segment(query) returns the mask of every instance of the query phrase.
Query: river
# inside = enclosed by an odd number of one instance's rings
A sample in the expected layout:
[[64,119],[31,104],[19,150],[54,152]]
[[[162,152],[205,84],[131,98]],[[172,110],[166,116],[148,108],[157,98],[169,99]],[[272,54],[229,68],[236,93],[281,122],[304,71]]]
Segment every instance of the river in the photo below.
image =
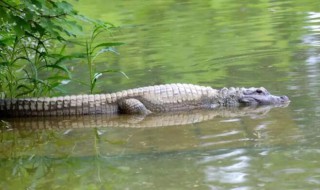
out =
[[[141,118],[119,117],[112,123],[105,122],[106,118],[102,116],[77,119],[66,118],[2,120],[0,138],[0,185],[1,189],[176,189],[234,189],[239,190],[262,189],[319,189],[320,185],[320,46],[320,2],[312,0],[278,1],[263,0],[259,1],[214,0],[210,1],[173,0],[153,1],[121,1],[83,0],[75,3],[76,9],[88,16],[108,21],[120,27],[107,37],[126,44],[116,48],[117,54],[110,53],[98,59],[97,65],[101,69],[122,70],[129,78],[117,73],[109,73],[99,78],[95,92],[103,93],[142,86],[169,83],[190,83],[210,86],[217,88],[234,86],[238,87],[263,86],[275,95],[287,95],[291,101],[290,105],[264,110],[227,111],[216,114],[195,112],[188,116],[171,114],[145,121]],[[82,63],[74,63],[74,80],[64,87],[72,94],[88,93],[88,87],[79,84],[78,80],[85,80],[83,76],[87,75],[86,65]],[[181,117],[193,118],[184,123],[164,122]]]

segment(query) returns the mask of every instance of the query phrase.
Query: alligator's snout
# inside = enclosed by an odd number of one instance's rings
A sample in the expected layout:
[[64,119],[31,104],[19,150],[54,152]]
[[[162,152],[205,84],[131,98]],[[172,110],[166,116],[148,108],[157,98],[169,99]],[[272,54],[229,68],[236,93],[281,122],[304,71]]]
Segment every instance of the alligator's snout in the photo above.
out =
[[272,95],[264,88],[251,88],[243,90],[243,96],[239,98],[239,103],[245,105],[268,105],[285,104],[290,102],[290,99],[286,96],[278,96]]
[[281,104],[285,104],[290,102],[289,98],[286,96],[282,96],[266,95],[260,96],[262,95],[244,95],[243,97],[239,99],[240,104],[247,105],[272,105]]
[[290,99],[286,96],[280,96],[281,102],[285,103],[290,102]]

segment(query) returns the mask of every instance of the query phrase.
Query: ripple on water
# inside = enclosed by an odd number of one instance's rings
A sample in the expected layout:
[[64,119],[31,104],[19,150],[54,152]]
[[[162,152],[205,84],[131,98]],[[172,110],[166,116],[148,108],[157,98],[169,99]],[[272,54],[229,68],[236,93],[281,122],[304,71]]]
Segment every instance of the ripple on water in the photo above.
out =
[[234,118],[230,119],[227,119],[219,121],[222,122],[227,122],[225,123],[234,122],[239,122],[240,120],[240,118]]
[[244,149],[236,149],[230,152],[228,150],[227,152],[222,154],[216,155],[210,156],[212,155],[205,156],[202,158],[201,159],[198,163],[199,164],[203,164],[215,161],[217,161],[232,157],[236,157],[236,156],[244,154],[247,151]]
[[232,119],[229,120],[224,120],[219,127],[209,129],[208,131],[203,131],[202,135],[198,137],[201,140],[201,144],[199,144],[199,147],[212,148],[216,149],[219,148],[235,147],[239,147],[239,143],[242,143],[243,146],[248,146],[247,142],[253,139],[248,138],[247,135],[244,135],[245,131],[242,130],[240,122],[236,121],[237,122],[231,121]]
[[309,177],[305,180],[309,183],[312,184],[320,185],[320,179],[318,179],[315,177]]
[[231,131],[229,131],[221,134],[209,135],[203,136],[199,138],[204,139],[209,139],[213,138],[222,137],[226,136],[233,135],[240,133],[239,131],[233,130]]
[[210,183],[214,182],[215,183],[221,183],[236,184],[243,183],[247,181],[246,176],[248,175],[246,171],[249,166],[250,158],[244,155],[248,152],[244,149],[237,149],[230,151],[218,155],[208,156],[204,156],[198,164],[203,165],[204,163],[205,167],[203,171],[205,174],[206,182]]

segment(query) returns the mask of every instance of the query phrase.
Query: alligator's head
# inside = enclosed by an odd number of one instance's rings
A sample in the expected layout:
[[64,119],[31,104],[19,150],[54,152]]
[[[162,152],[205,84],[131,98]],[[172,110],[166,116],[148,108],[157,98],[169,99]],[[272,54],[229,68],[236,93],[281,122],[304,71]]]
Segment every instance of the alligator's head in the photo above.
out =
[[289,98],[286,96],[279,96],[271,95],[265,88],[262,87],[258,88],[241,88],[242,96],[239,96],[238,103],[239,101],[240,105],[250,105],[248,106],[255,105],[279,105],[286,104],[290,102]]
[[271,95],[266,89],[262,87],[258,88],[252,88],[254,87],[250,88],[224,88],[219,91],[220,97],[222,97],[222,101],[224,105],[230,106],[239,105],[249,106],[270,105],[285,105],[289,103],[290,101],[288,97],[286,96],[279,96]]

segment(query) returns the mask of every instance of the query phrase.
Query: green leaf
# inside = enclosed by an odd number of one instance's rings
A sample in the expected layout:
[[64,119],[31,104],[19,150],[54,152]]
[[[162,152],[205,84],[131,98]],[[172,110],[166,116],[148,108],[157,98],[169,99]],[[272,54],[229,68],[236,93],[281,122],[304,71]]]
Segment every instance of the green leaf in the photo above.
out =
[[95,73],[94,75],[94,79],[97,79],[102,76],[102,73],[100,71],[99,73]]
[[27,21],[23,19],[18,16],[13,16],[13,20],[14,19],[16,24],[13,26],[13,30],[14,29],[16,34],[19,36],[23,36],[25,33],[25,31],[29,31],[30,29],[30,25],[26,22]]
[[20,90],[21,91],[22,89],[22,92],[17,94],[17,97],[20,97],[31,93],[35,90],[34,89],[27,86],[27,85],[22,84],[18,86],[17,89],[18,90]]
[[91,90],[90,88],[91,92],[92,93],[95,86],[98,78],[102,76],[102,74],[100,71],[99,73],[95,73],[93,78],[91,82]]
[[54,76],[48,77],[47,80],[58,81],[69,80],[70,82],[70,78],[65,76],[56,75]]
[[76,57],[73,57],[75,56],[69,55],[67,56],[63,56],[58,59],[54,62],[54,65],[57,65],[61,63],[66,60],[70,60]]
[[120,73],[126,77],[128,79],[130,78],[124,73],[126,72],[120,71],[118,72]]
[[81,28],[83,27],[76,23],[78,22],[75,21],[70,21],[66,20],[64,23],[64,30],[63,30],[67,35],[72,36],[76,36],[77,34],[81,34],[81,33],[83,29]]
[[108,52],[112,52],[119,55],[119,54],[114,48],[108,47],[110,48],[104,48],[99,51],[93,56],[92,60],[95,60],[96,58],[97,57],[101,54]]
[[0,62],[0,66],[8,66],[9,64],[9,62]]
[[0,18],[3,18],[1,19],[0,20],[0,24],[6,23],[3,21],[5,21],[11,16],[9,16],[7,11],[0,5]]
[[31,0],[32,5],[34,5],[39,8],[42,8],[42,3],[40,1],[36,0]]
[[57,69],[62,71],[68,74],[69,78],[71,78],[71,74],[69,70],[66,66],[62,66],[57,64],[54,64],[50,65],[46,65],[41,68],[48,68]]
[[15,37],[11,36],[3,38],[0,40],[0,46],[7,47],[8,46],[12,46],[15,40]]
[[64,52],[67,45],[68,44],[63,44],[62,46],[59,54],[61,54],[61,56]]
[[117,70],[105,70],[100,72],[101,73],[119,73],[126,77],[128,80],[129,78],[125,73],[125,72]]
[[65,1],[61,1],[63,2],[56,2],[56,6],[60,9],[65,13],[67,14],[74,13],[74,10],[72,5]]
[[47,29],[43,26],[41,26],[41,24],[35,22],[32,26],[33,26],[31,29],[33,33],[39,33],[40,35],[41,36],[42,36],[46,33]]
[[97,48],[102,47],[107,48],[115,46],[119,46],[124,44],[126,43],[116,42],[108,42],[106,43],[101,43],[95,46],[92,51],[94,52]]

